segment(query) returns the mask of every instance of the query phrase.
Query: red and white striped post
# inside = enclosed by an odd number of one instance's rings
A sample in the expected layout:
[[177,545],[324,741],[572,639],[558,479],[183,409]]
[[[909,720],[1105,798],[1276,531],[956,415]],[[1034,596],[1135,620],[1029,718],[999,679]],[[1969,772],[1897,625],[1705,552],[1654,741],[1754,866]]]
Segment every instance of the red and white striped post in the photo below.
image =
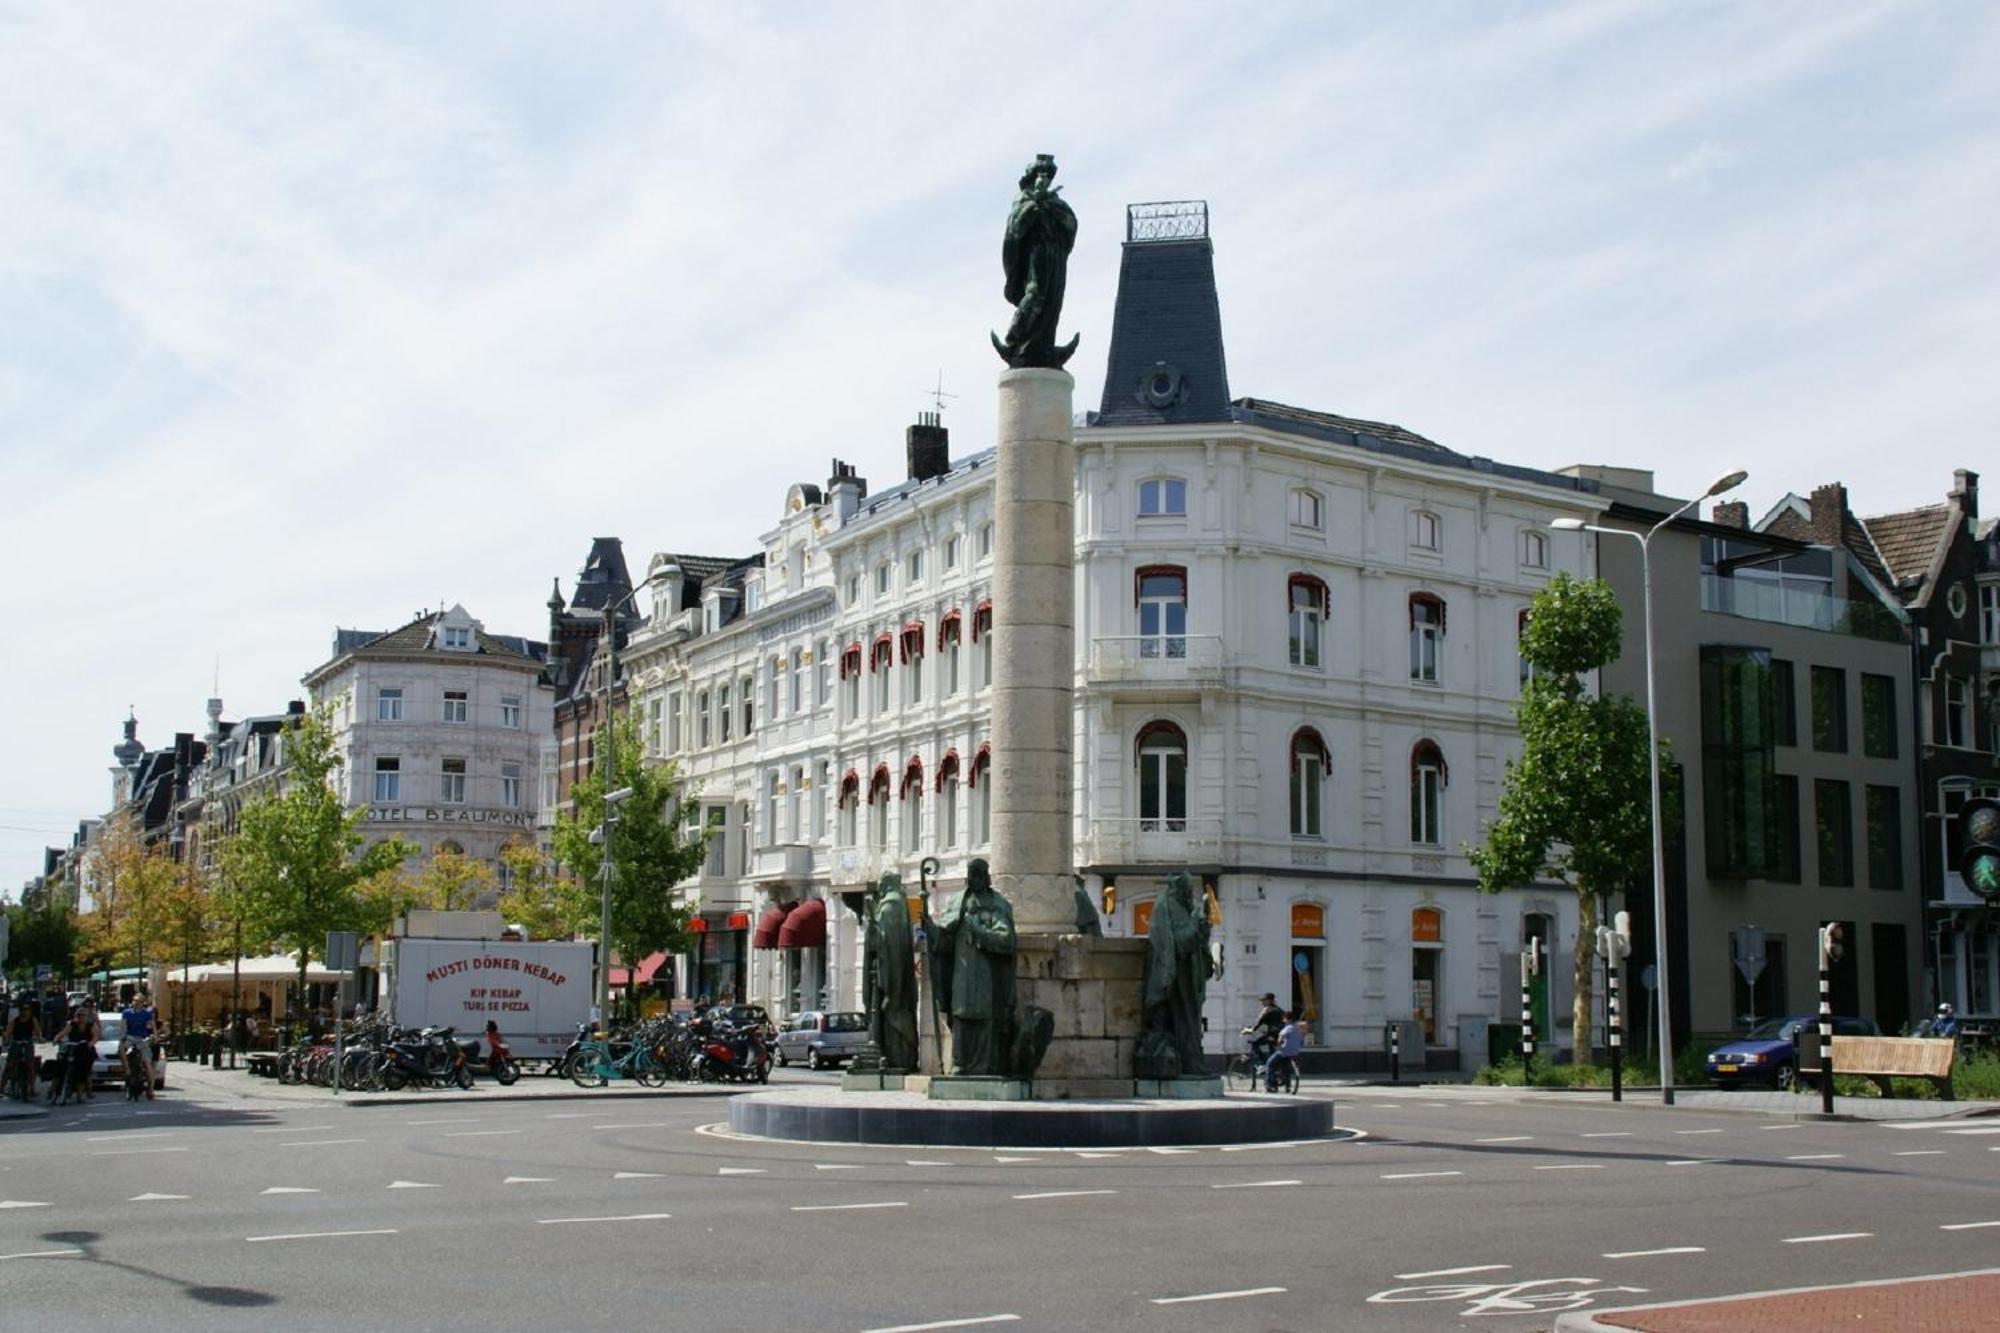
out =
[[1834,1068],[1832,1048],[1831,967],[1842,955],[1842,930],[1837,923],[1820,927],[1818,963],[1819,1001],[1818,1019],[1820,1086],[1823,1113],[1832,1114],[1834,1110]]

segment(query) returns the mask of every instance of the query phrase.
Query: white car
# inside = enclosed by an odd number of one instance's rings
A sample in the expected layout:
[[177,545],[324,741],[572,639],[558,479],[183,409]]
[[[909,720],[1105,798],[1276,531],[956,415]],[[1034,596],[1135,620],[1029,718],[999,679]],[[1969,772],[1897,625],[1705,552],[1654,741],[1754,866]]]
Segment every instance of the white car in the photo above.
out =
[[[92,1072],[92,1084],[123,1085],[125,1076],[120,1060],[119,1050],[124,1034],[122,1014],[102,1011],[98,1016],[100,1037],[97,1043]],[[165,1089],[165,1067],[157,1037],[150,1041],[155,1090]]]

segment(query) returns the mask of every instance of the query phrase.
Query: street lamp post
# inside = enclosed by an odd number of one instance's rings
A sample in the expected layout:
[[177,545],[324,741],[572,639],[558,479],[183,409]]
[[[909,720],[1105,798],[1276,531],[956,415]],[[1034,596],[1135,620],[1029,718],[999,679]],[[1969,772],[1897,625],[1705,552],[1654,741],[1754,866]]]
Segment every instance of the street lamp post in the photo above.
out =
[[610,948],[611,914],[610,883],[611,859],[610,829],[616,821],[615,806],[631,795],[631,788],[611,789],[615,779],[612,729],[612,702],[618,667],[617,614],[637,596],[664,578],[665,569],[655,571],[621,597],[607,600],[601,610],[603,621],[601,637],[606,653],[606,667],[600,687],[597,726],[602,733],[600,773],[606,794],[600,827],[592,840],[602,844],[598,998],[601,1020],[608,1025],[610,1017]]
[[1659,724],[1656,694],[1655,650],[1650,541],[1662,531],[1705,500],[1734,489],[1747,479],[1747,472],[1739,469],[1728,473],[1711,484],[1702,495],[1688,501],[1644,533],[1593,524],[1571,518],[1553,520],[1550,527],[1564,531],[1583,531],[1627,537],[1639,542],[1642,564],[1649,767],[1652,843],[1655,974],[1658,1003],[1658,1061],[1663,1105],[1675,1104],[1668,955],[1663,820],[1659,755]]
[[632,795],[632,788],[626,787],[606,794],[599,829],[591,836],[591,841],[599,845],[601,851],[600,874],[601,904],[599,952],[599,981],[598,992],[600,1021],[608,1028],[610,1020],[610,961],[612,855],[611,850],[611,830],[618,821],[617,808]]

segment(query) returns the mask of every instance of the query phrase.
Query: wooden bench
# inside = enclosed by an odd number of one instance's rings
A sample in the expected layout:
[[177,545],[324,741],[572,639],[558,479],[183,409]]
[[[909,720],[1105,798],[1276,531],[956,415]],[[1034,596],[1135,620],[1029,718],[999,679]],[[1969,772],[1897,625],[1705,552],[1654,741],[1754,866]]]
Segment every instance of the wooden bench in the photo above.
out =
[[[1836,1075],[1851,1075],[1871,1078],[1885,1098],[1890,1095],[1889,1079],[1896,1077],[1921,1079],[1931,1082],[1943,1100],[1954,1100],[1951,1073],[1958,1043],[1953,1038],[1931,1038],[1835,1035],[1832,1039],[1832,1058]],[[1818,1075],[1820,1037],[1816,1024],[1800,1030],[1797,1040],[1799,1072],[1803,1075]]]
[[278,1072],[279,1055],[274,1052],[253,1052],[246,1056],[248,1071],[253,1076],[276,1078]]

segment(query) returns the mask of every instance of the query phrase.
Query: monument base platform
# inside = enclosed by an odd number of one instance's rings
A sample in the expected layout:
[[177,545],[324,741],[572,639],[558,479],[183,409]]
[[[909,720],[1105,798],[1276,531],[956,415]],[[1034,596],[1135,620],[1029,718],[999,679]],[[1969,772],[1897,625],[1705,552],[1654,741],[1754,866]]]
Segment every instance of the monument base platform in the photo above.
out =
[[1324,1137],[1334,1132],[1334,1107],[1331,1100],[1255,1093],[1212,1097],[1161,1096],[1152,1098],[1045,1100],[937,1100],[913,1091],[846,1091],[816,1088],[771,1090],[736,1096],[729,1101],[729,1126],[737,1133],[779,1140],[917,1147],[1074,1148],[1195,1146],[1286,1141]]

